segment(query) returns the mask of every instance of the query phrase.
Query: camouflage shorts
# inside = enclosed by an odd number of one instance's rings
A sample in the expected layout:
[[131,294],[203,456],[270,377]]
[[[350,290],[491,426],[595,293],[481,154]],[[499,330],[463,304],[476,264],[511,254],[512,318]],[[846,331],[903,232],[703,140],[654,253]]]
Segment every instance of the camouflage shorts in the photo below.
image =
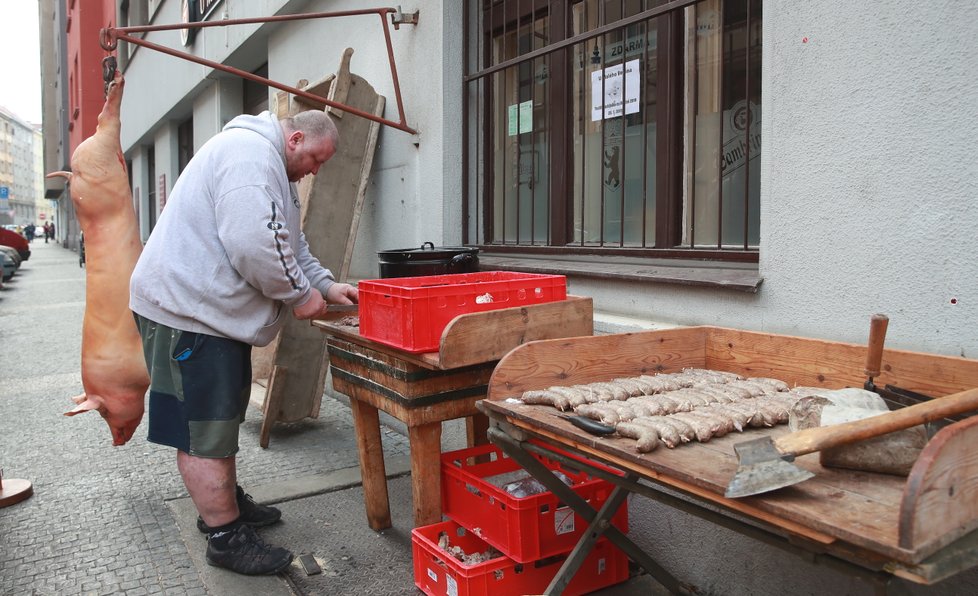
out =
[[251,346],[235,340],[173,329],[135,314],[151,379],[150,387],[148,437],[149,442],[170,446],[197,457],[222,458],[233,456],[238,450],[239,424],[244,421],[249,400],[251,384]]

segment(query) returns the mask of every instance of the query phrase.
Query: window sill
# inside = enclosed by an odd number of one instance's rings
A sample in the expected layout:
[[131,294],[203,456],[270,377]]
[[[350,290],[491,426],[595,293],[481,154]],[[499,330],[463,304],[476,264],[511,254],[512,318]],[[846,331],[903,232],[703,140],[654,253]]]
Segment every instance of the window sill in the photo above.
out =
[[749,293],[757,293],[764,279],[758,273],[756,264],[725,263],[721,266],[700,261],[674,261],[619,258],[613,259],[576,256],[572,259],[552,256],[537,258],[479,253],[480,270],[503,270],[547,274],[557,274],[589,278],[671,284],[728,289]]

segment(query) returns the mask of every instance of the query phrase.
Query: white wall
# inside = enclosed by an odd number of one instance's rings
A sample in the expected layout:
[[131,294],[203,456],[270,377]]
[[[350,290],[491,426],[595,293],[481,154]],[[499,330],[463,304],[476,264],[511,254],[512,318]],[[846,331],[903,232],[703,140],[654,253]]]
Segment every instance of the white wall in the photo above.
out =
[[973,138],[978,128],[978,64],[974,53],[978,5],[973,2],[851,2],[839,0],[815,3],[776,2],[765,5],[764,141],[761,268],[765,277],[763,306],[773,309],[791,332],[864,341],[868,313],[879,311],[891,315],[887,344],[924,351],[978,358],[978,262],[974,257],[978,248],[978,173]]

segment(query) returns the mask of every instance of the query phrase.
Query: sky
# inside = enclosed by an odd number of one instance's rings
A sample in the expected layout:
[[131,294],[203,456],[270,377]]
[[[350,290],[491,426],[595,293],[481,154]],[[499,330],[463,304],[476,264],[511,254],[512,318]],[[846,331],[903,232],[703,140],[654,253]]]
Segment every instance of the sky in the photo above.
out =
[[41,123],[42,116],[40,70],[40,56],[38,34],[38,0],[0,0],[0,28],[2,28],[3,57],[0,61],[0,105],[28,122]]

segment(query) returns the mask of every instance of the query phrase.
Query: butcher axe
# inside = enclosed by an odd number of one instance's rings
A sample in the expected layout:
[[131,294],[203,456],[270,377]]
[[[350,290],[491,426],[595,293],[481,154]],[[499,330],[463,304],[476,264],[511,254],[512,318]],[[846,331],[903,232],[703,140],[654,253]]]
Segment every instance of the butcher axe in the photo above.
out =
[[791,463],[796,457],[821,450],[855,442],[923,424],[978,408],[978,387],[871,417],[829,426],[805,429],[773,439],[769,436],[736,444],[733,448],[738,456],[738,468],[728,486],[725,495],[729,498],[737,498],[766,492],[798,483],[815,475]]

